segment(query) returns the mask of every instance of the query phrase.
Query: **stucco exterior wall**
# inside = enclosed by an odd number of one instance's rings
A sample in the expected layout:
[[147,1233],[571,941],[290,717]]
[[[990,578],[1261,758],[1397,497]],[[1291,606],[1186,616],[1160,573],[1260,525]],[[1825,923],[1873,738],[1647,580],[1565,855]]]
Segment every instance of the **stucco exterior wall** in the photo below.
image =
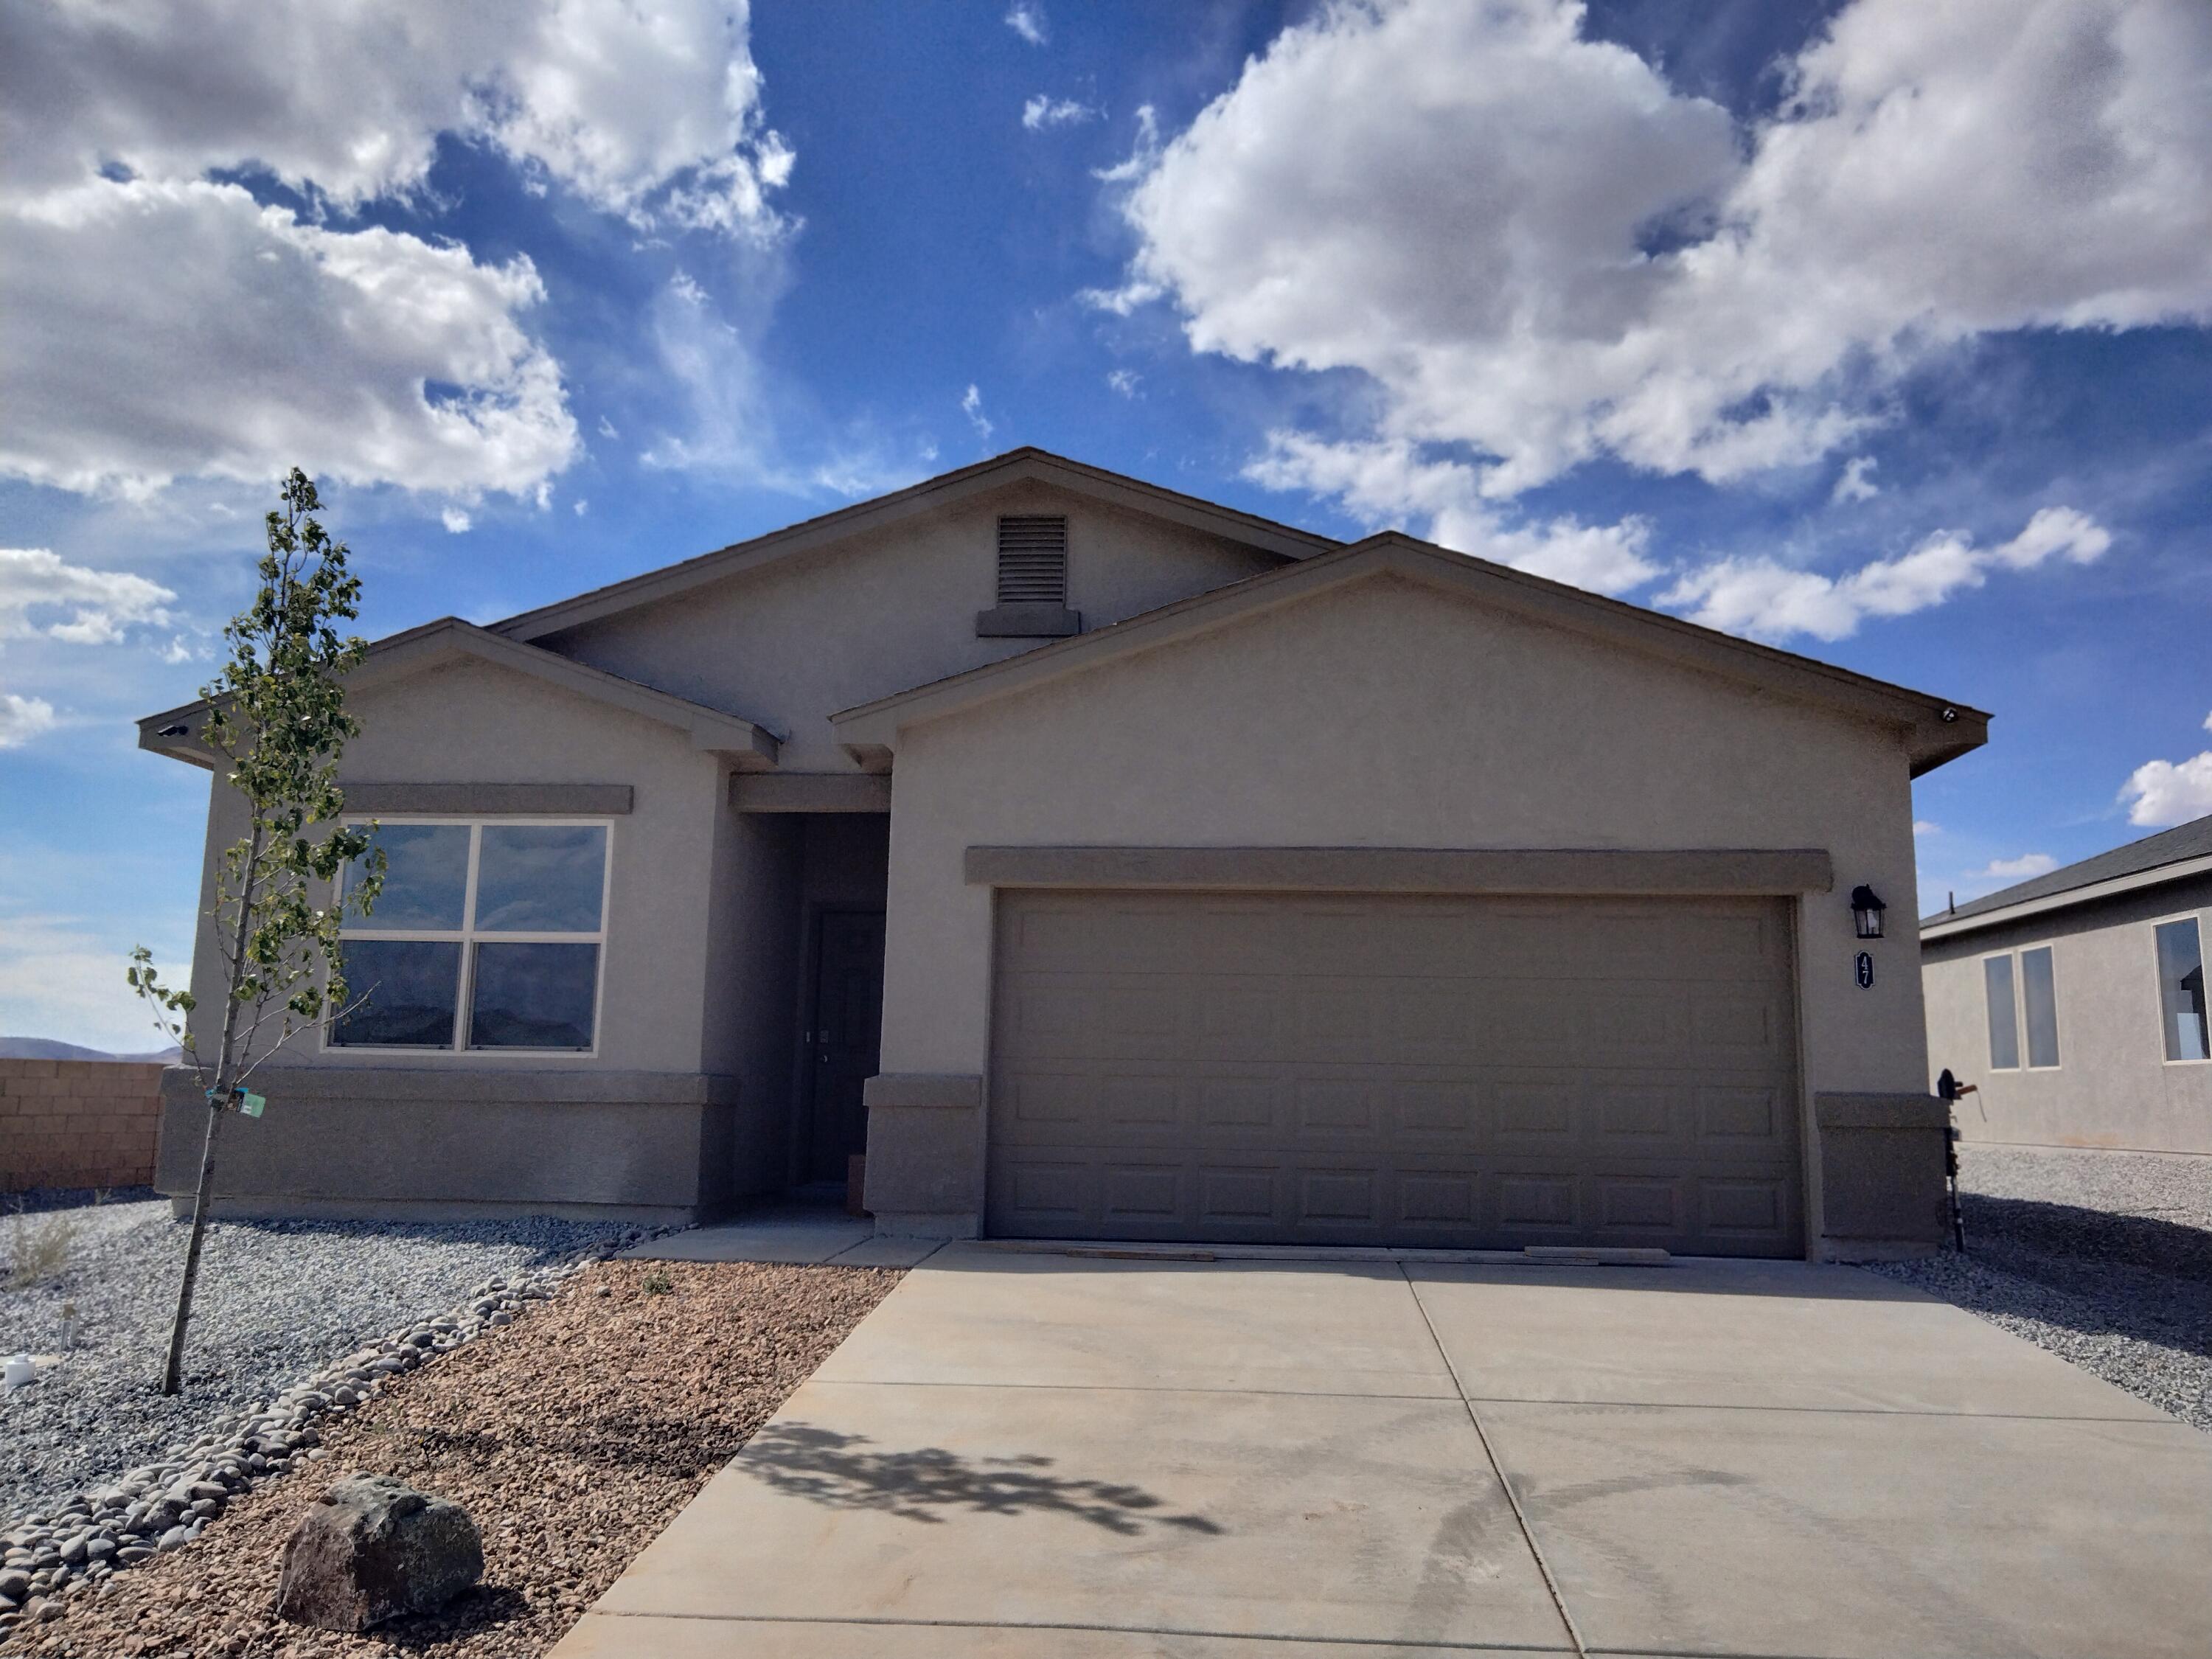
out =
[[[325,1047],[316,1036],[295,1038],[283,1053],[286,1066],[443,1066],[459,1068],[701,1072],[703,1065],[702,987],[711,921],[708,905],[723,775],[715,756],[695,750],[683,734],[659,724],[483,664],[441,666],[351,700],[364,730],[343,754],[340,781],[627,783],[635,788],[633,811],[615,817],[599,1046],[595,1055],[384,1054]],[[205,919],[222,853],[246,831],[245,804],[217,780],[203,868],[201,934],[194,953],[195,1032],[203,1054],[214,1054],[221,1016],[220,970]]]
[[[2153,934],[2154,923],[2195,914],[2204,948],[2212,951],[2212,877],[2202,877],[1929,943],[1923,956],[1929,1065],[1978,1086],[1955,1108],[1954,1119],[1967,1141],[2212,1154],[2212,1062],[2167,1062],[2164,1058]],[[2055,1068],[1990,1068],[1982,963],[1986,957],[2046,945],[2052,948],[2061,1065]]]
[[[904,731],[896,756],[883,1072],[888,1074],[977,1074],[988,1068],[992,895],[962,877],[969,845],[1392,846],[1436,848],[1825,848],[1832,854],[1837,890],[1802,902],[1797,920],[1802,1051],[1807,1092],[1919,1093],[1927,1076],[1915,929],[1907,913],[1915,880],[1908,764],[1899,737],[1882,728],[1510,617],[1426,586],[1377,576]],[[1859,988],[1848,890],[1864,881],[1893,901],[1888,938],[1870,944],[1875,983]]]
[[1118,512],[1043,484],[1024,483],[933,515],[924,515],[538,641],[567,656],[756,720],[787,737],[779,763],[783,771],[852,771],[827,722],[832,713],[1033,648],[1040,641],[977,638],[975,616],[995,604],[996,520],[1000,514],[1065,513],[1069,520],[1069,605],[1082,613],[1086,630],[1280,566],[1277,556],[1178,526]]
[[[782,1125],[750,1126],[739,1079],[716,1069],[743,1051],[725,1018],[709,1050],[707,1015],[710,954],[725,994],[732,978],[728,916],[749,876],[736,829],[717,830],[728,813],[724,764],[669,726],[486,664],[464,661],[361,692],[351,702],[364,729],[344,754],[340,781],[477,784],[613,783],[632,787],[632,811],[614,817],[597,1052],[590,1054],[384,1052],[326,1047],[316,1030],[295,1036],[256,1081],[270,1099],[268,1117],[228,1123],[219,1188],[230,1208],[274,1213],[398,1212],[394,1205],[618,1212],[671,1220],[723,1202],[750,1147],[777,1144]],[[198,1049],[211,1059],[219,1043],[222,978],[206,915],[220,856],[246,830],[245,804],[218,781],[213,791],[193,979]],[[190,1192],[204,1117],[198,1103],[173,1097],[166,1111],[157,1181],[165,1192]]]

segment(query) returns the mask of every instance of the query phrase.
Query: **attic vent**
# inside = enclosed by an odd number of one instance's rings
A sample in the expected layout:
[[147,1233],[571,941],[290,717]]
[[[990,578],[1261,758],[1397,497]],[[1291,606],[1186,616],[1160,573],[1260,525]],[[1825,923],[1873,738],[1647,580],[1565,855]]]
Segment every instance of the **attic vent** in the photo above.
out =
[[1037,604],[1064,606],[1067,595],[1067,519],[1063,515],[1001,516],[998,520],[997,601],[1001,605]]

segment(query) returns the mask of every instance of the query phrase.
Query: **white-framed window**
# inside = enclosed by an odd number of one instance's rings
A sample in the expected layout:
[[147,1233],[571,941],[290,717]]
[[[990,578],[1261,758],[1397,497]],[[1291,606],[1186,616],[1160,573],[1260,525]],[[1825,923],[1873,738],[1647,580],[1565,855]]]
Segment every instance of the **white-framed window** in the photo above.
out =
[[2164,1058],[2168,1062],[2202,1061],[2212,1057],[2212,1031],[2208,1031],[2207,999],[2201,935],[2197,916],[2189,915],[2153,926]]
[[2060,1064],[2057,1004],[2053,948],[2047,945],[2021,951],[2019,963],[2027,1067],[2033,1069],[2057,1068]]
[[2020,1065],[2019,1032],[2015,1007],[2014,960],[2008,953],[1983,959],[1989,1040],[1990,1064],[1992,1069],[2017,1069]]
[[2021,1030],[2026,1028],[2025,1060],[2027,1069],[2056,1069],[2061,1065],[2054,954],[2052,946],[2042,945],[1983,958],[1990,1069],[2018,1069],[2022,1064]]
[[347,918],[341,945],[351,1009],[325,1027],[325,1047],[351,1050],[589,1054],[597,1050],[613,825],[604,818],[383,818],[374,841],[387,861],[384,884],[369,915]]

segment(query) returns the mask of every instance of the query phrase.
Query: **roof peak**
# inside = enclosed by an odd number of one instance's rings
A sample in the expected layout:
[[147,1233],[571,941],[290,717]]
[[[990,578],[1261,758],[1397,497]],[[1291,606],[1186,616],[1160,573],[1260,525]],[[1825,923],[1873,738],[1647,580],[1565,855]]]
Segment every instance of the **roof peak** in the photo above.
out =
[[526,641],[647,604],[921,513],[933,511],[1024,477],[1040,480],[1126,510],[1145,513],[1255,546],[1291,562],[1344,546],[1341,540],[1188,495],[1031,446],[1022,446],[966,466],[682,561],[661,566],[489,624],[491,631]]

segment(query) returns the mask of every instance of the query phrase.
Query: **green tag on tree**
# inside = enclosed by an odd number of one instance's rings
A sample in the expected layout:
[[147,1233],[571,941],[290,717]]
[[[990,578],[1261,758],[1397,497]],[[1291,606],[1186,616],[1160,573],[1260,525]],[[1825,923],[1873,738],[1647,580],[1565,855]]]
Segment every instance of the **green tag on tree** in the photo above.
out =
[[262,1116],[266,1105],[265,1097],[251,1091],[246,1091],[242,1095],[240,1108],[242,1115],[257,1119]]

